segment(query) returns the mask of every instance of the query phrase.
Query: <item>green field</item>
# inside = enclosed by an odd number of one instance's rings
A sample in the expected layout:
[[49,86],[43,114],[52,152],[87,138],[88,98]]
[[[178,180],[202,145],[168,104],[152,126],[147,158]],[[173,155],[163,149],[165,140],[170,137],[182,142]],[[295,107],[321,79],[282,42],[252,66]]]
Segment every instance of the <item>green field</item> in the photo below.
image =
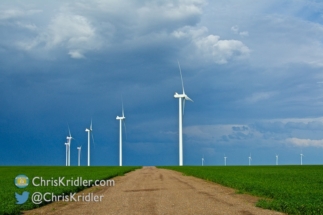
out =
[[311,214],[323,214],[323,166],[221,166],[206,166],[202,167],[192,166],[188,166],[184,167],[159,167],[174,170],[184,173],[184,175],[190,175],[237,189],[239,193],[247,193],[261,197],[257,204],[258,207],[284,212],[290,214],[300,214],[304,215]]
[[[31,194],[35,192],[42,192],[40,193],[52,192],[56,195],[80,191],[86,188],[82,186],[77,187],[73,186],[58,186],[36,187],[32,185],[31,179],[37,176],[49,180],[53,179],[54,180],[60,177],[64,177],[67,179],[82,177],[82,179],[90,180],[96,180],[109,179],[116,176],[121,175],[128,172],[141,167],[50,167],[46,166],[40,167],[35,167],[28,166],[24,167],[0,167],[0,182],[1,186],[0,193],[0,214],[20,214],[21,210],[26,210],[42,206],[45,203],[38,205],[33,204],[29,197],[28,201],[21,205],[16,205],[15,192],[20,194],[24,191],[28,191]],[[25,188],[19,188],[15,186],[14,181],[15,177],[20,174],[25,174],[30,180],[29,185]],[[117,184],[114,186],[118,186]]]

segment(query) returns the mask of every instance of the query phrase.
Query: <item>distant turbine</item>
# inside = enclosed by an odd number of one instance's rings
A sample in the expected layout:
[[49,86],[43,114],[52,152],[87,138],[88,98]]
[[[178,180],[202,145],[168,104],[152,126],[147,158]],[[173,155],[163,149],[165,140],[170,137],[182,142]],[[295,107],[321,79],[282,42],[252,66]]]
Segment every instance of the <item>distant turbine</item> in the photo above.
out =
[[302,157],[304,156],[301,152],[300,156],[301,160],[301,166],[302,164]]
[[204,155],[202,158],[202,166],[204,166]]
[[[183,93],[179,95],[176,91],[174,97],[179,99],[179,166],[183,166],[183,141],[182,124],[182,117],[184,114],[185,105],[185,101],[188,100],[193,102],[193,100],[191,99],[185,94],[183,80],[180,65],[178,61],[178,64],[181,78],[182,88]],[[183,109],[182,107],[183,105]]]
[[276,165],[278,165],[278,155],[276,153]]
[[[90,166],[90,137],[92,130],[92,120],[91,118],[91,122],[89,130],[87,127],[85,130],[87,133],[88,131],[88,166]],[[94,143],[93,135],[92,133],[92,139]]]
[[67,142],[68,144],[67,143],[68,147],[68,166],[70,166],[70,153],[71,149],[70,151],[71,144],[71,140],[72,138],[71,133],[69,128],[68,127],[69,131],[69,136],[65,137],[67,138]]
[[224,153],[224,164],[226,167],[226,160],[227,158]]
[[249,159],[249,167],[251,164],[251,160],[252,160],[251,156],[251,152],[250,154]]
[[80,166],[80,160],[81,150],[81,146],[79,147],[77,147],[78,153],[78,166]]
[[[125,120],[124,112],[123,103],[122,101],[122,115],[121,117],[117,116],[116,119],[117,120],[119,120],[119,166],[122,166],[122,121]],[[124,124],[125,126],[125,123]]]

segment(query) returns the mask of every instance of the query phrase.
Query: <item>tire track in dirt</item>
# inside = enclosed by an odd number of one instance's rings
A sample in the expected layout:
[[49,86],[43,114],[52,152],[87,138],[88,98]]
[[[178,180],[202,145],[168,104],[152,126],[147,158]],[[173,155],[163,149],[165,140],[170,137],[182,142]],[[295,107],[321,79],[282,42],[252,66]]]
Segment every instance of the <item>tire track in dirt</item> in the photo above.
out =
[[102,214],[113,215],[118,214],[122,215],[135,214],[140,214],[155,215],[168,214],[172,215],[177,214],[181,215],[196,214],[214,215],[221,214],[230,214],[253,215],[260,214],[269,215],[284,214],[277,212],[258,208],[254,206],[259,198],[243,194],[236,194],[235,190],[207,181],[189,176],[183,176],[181,173],[170,170],[160,169],[153,167],[145,167],[115,178],[115,187],[94,187],[81,191],[80,194],[93,192],[96,195],[104,195],[102,202],[55,202],[37,209],[23,212],[28,215],[33,214],[62,214],[66,215],[93,214]]

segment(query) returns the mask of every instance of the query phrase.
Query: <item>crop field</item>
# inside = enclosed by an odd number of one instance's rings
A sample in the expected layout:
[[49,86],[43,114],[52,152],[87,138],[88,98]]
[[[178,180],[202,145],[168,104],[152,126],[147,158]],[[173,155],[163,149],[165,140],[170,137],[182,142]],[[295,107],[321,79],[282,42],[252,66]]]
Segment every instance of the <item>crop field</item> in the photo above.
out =
[[[15,193],[16,192],[21,194],[23,191],[27,191],[31,193],[38,192],[44,193],[51,192],[57,195],[65,193],[77,192],[87,188],[83,186],[33,186],[31,179],[37,176],[49,180],[54,180],[60,177],[64,177],[68,179],[80,177],[85,180],[106,180],[116,176],[122,175],[140,167],[50,167],[46,166],[38,167],[25,166],[23,167],[0,167],[0,182],[1,186],[0,193],[0,214],[20,214],[22,210],[27,210],[42,206],[44,203],[39,205],[33,204],[29,197],[26,203],[20,205],[16,204]],[[29,185],[25,188],[19,188],[14,185],[15,177],[21,174],[25,175],[30,179]]]
[[237,189],[237,193],[247,193],[261,197],[257,204],[258,207],[284,212],[290,214],[300,214],[304,215],[311,214],[323,214],[323,166],[221,166],[203,166],[186,166],[184,167],[159,167],[178,171],[184,173],[184,175],[190,175]]

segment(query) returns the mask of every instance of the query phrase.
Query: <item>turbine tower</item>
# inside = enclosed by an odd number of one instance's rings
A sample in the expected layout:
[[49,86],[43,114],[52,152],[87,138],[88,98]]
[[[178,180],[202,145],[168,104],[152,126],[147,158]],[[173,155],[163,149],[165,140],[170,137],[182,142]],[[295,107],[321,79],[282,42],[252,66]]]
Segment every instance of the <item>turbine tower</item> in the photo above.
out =
[[[88,132],[88,166],[90,166],[90,137],[92,130],[92,120],[91,118],[91,122],[89,130],[87,127],[85,130],[85,132]],[[93,133],[92,135],[92,140],[93,138]]]
[[119,120],[119,166],[122,166],[122,121],[125,120],[124,112],[123,103],[122,101],[122,115],[121,117],[119,116],[116,117],[116,120]]
[[204,155],[202,158],[202,166],[204,166]]
[[70,149],[72,136],[71,135],[70,128],[69,131],[69,136],[65,137],[67,138],[68,154],[68,166],[70,166]]
[[67,143],[69,142],[65,143],[66,147],[66,166],[68,166],[68,155],[69,147],[69,143]]
[[188,100],[193,102],[193,100],[191,99],[185,94],[183,80],[180,65],[178,61],[178,64],[181,78],[182,88],[183,94],[178,94],[176,91],[174,97],[179,99],[179,166],[183,166],[183,141],[182,124],[182,117],[184,114],[185,105],[185,101]]
[[77,147],[78,153],[78,166],[80,166],[80,160],[81,150],[81,146],[79,147]]
[[250,154],[249,159],[249,167],[251,164],[251,160],[252,160],[251,156],[251,152]]
[[226,167],[226,160],[227,158],[224,153],[224,164]]
[[302,157],[304,156],[301,152],[300,156],[301,160],[301,166],[302,164]]
[[276,153],[276,165],[278,165],[278,155]]

